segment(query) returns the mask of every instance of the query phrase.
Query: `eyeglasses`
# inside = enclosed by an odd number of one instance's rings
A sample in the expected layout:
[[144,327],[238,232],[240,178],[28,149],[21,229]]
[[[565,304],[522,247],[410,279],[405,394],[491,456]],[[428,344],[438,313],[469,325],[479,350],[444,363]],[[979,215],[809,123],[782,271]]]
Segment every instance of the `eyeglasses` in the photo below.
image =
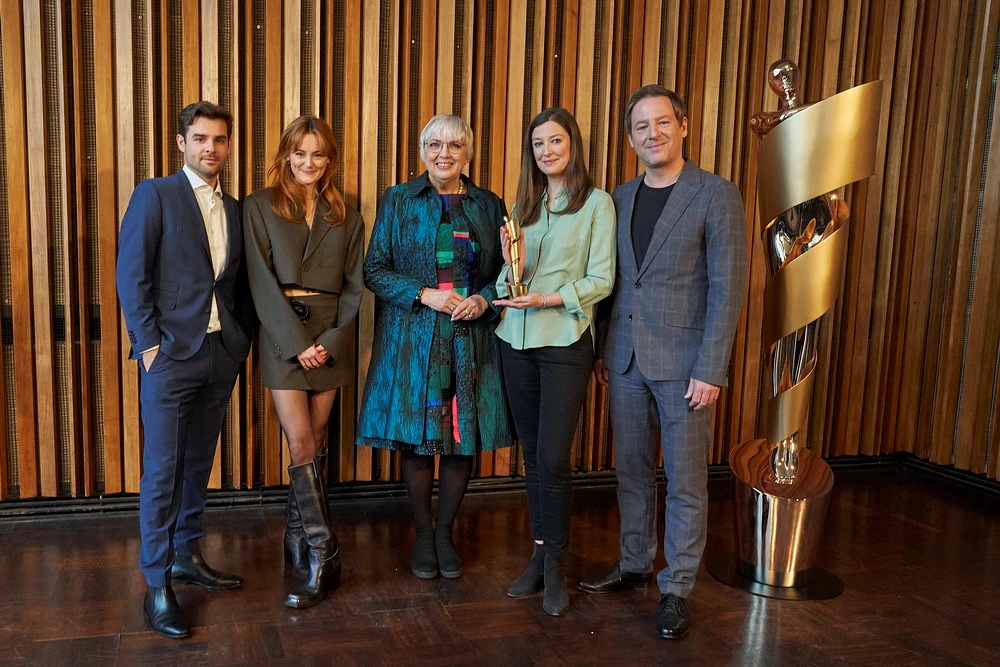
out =
[[454,141],[446,142],[442,142],[437,140],[433,140],[424,143],[427,153],[436,155],[441,153],[442,150],[447,147],[451,153],[460,153],[467,145],[463,142]]

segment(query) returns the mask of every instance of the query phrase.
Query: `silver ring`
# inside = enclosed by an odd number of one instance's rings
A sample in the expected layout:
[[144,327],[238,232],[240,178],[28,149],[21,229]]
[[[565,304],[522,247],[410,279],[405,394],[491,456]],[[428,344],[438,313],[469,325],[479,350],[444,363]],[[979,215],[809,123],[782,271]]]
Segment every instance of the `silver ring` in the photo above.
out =
[[456,307],[455,306],[451,306],[450,308],[450,312],[454,312]]

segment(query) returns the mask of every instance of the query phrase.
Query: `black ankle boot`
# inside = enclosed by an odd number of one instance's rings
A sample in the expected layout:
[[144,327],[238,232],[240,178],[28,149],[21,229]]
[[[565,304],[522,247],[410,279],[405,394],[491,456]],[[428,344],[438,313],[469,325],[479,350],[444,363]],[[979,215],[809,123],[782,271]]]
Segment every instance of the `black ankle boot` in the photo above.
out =
[[341,567],[337,542],[329,523],[329,515],[325,492],[315,460],[306,464],[287,467],[302,521],[304,531],[309,548],[309,576],[300,587],[288,594],[284,605],[295,608],[306,608],[322,602],[328,591],[336,588],[340,583]]
[[411,554],[411,569],[414,575],[422,579],[434,579],[438,574],[438,561],[435,543],[434,533],[430,526],[423,527],[417,526],[413,548]]
[[170,570],[170,579],[172,583],[181,584],[190,584],[214,591],[228,590],[238,588],[243,585],[243,579],[239,575],[217,571],[208,565],[200,555],[175,553]]
[[189,636],[190,632],[173,592],[170,586],[158,587],[148,586],[143,608],[145,621],[148,627],[155,632],[167,638],[180,639]]
[[545,554],[544,545],[535,542],[532,556],[525,572],[512,582],[506,593],[508,597],[517,598],[530,596],[542,590],[544,582],[544,576]]
[[434,538],[439,573],[442,577],[452,579],[460,577],[463,572],[463,561],[455,545],[453,539],[452,527],[437,525],[435,531]]
[[547,551],[545,555],[544,568],[544,584],[543,609],[552,616],[562,616],[569,608],[569,598],[563,568],[563,557]]

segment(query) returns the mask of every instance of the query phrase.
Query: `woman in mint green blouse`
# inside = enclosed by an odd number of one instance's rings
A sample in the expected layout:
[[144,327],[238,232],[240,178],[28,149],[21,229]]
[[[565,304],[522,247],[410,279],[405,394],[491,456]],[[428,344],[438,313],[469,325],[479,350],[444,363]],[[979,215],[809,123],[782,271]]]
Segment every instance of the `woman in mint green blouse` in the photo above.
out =
[[520,219],[523,266],[522,282],[529,286],[527,295],[510,298],[510,241],[502,228],[501,240],[505,264],[496,284],[498,298],[493,305],[506,307],[496,331],[500,339],[505,383],[516,430],[523,448],[528,502],[534,549],[527,571],[510,585],[507,595],[522,598],[544,589],[543,609],[556,617],[566,612],[569,602],[563,571],[563,560],[568,544],[571,503],[570,451],[592,370],[594,316],[597,303],[611,293],[615,271],[615,241],[616,219],[613,201],[607,193],[595,188],[586,166],[581,135],[575,120],[564,108],[550,108],[535,117],[529,125],[522,150],[522,165],[513,215]]

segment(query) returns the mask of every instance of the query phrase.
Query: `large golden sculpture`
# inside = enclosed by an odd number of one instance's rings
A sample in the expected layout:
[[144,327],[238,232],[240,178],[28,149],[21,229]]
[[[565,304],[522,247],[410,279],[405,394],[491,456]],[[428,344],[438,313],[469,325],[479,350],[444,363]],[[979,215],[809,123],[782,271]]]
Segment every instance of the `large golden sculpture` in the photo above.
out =
[[758,196],[763,242],[770,273],[764,294],[763,334],[771,396],[767,405],[766,437],[739,444],[729,456],[735,484],[734,509],[735,557],[739,573],[755,592],[778,597],[827,597],[839,593],[839,580],[826,573],[825,592],[808,592],[809,585],[816,586],[818,568],[813,567],[834,477],[827,463],[801,445],[815,380],[819,319],[833,306],[840,289],[846,256],[849,208],[835,190],[875,173],[877,134],[883,87],[881,81],[861,85],[814,104],[802,104],[798,98],[797,67],[789,60],[779,60],[768,71],[768,84],[779,97],[779,110],[753,115],[750,125],[760,137]]

